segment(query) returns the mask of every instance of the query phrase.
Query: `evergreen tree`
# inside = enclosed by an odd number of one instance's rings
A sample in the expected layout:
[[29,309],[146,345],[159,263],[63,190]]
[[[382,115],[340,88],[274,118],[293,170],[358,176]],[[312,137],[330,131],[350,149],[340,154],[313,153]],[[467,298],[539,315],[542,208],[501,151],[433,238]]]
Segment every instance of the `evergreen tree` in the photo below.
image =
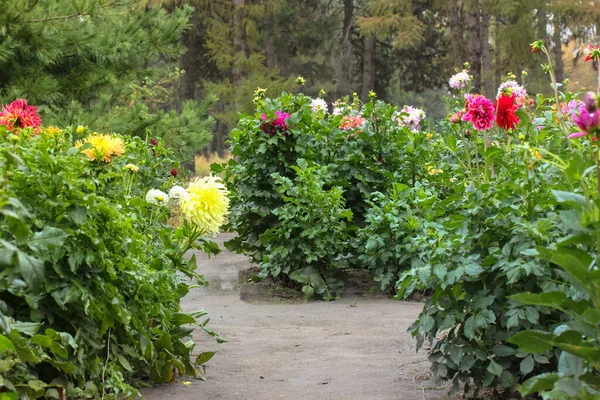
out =
[[[138,93],[149,81],[162,82],[184,50],[178,40],[186,27],[192,10],[186,7],[173,9],[169,12],[160,6],[137,0],[86,0],[82,1],[50,0],[0,0],[0,76],[0,101],[5,102],[21,97],[39,106],[46,123],[85,124],[94,129],[107,129],[112,126],[127,134],[145,135],[147,129],[154,130],[153,134],[162,136],[171,135],[172,142],[178,142],[177,136],[181,133],[181,143],[191,144],[188,139],[192,132],[197,132],[196,146],[208,143],[210,121],[205,117],[206,108],[192,103],[180,106],[181,114],[172,110],[176,105],[171,94],[169,102],[161,101],[161,108],[157,107],[157,100],[147,92],[142,96]],[[170,82],[169,91],[174,92],[177,86]],[[177,125],[181,130],[172,130]]]

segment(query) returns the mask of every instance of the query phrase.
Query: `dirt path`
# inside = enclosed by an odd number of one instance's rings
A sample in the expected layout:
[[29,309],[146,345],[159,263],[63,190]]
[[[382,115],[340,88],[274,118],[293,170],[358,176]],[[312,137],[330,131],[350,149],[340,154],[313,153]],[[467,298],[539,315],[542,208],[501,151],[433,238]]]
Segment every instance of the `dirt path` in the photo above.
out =
[[[207,309],[211,317],[210,326],[229,340],[227,344],[218,344],[202,332],[195,333],[198,350],[218,351],[207,367],[208,381],[180,378],[175,383],[144,390],[145,398],[149,400],[170,399],[182,400],[201,399],[246,400],[279,399],[301,400],[324,399],[395,399],[399,400],[446,399],[447,388],[435,387],[429,380],[425,353],[416,354],[413,340],[406,330],[422,309],[421,303],[401,302],[370,294],[348,293],[341,300],[333,302],[314,301],[310,303],[299,303],[281,295],[278,288],[272,288],[261,295],[255,291],[243,296],[250,301],[241,300],[238,285],[238,272],[250,268],[250,264],[242,257],[225,251],[209,261],[199,256],[199,270],[211,283],[211,288],[194,289],[184,300],[183,306],[187,310]],[[220,242],[228,237],[223,235]]]

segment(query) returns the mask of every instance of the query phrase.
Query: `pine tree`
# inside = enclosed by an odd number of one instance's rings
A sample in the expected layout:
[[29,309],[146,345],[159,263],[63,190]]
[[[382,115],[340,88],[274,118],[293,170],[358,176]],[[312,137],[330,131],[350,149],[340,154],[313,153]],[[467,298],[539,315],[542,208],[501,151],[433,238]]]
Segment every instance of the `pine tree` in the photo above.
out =
[[[176,112],[172,94],[169,101],[161,100],[161,107],[156,106],[156,100],[147,93],[133,101],[135,90],[148,89],[147,82],[163,82],[175,68],[173,64],[184,51],[178,40],[187,25],[192,9],[176,7],[169,12],[160,6],[137,0],[87,0],[83,1],[51,0],[0,0],[0,101],[5,102],[24,97],[32,104],[39,105],[46,123],[85,124],[94,129],[121,129],[120,133],[144,135],[147,128],[154,130],[156,135],[171,135],[172,141],[177,143],[177,132],[182,132],[182,143],[190,143],[184,136],[195,130],[203,137],[193,141],[198,145],[206,144],[211,133],[206,129],[212,122],[205,117],[206,107],[191,103],[181,106],[183,113]],[[168,91],[176,91],[177,85],[171,82]],[[181,126],[186,120],[189,126],[186,130]],[[178,126],[182,129],[173,131],[173,126]]]

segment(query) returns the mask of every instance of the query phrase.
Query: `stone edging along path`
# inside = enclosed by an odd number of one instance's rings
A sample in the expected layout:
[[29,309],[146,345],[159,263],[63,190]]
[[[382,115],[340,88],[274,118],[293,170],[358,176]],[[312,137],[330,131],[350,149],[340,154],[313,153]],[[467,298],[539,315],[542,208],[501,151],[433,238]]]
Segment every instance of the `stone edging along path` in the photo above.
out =
[[[448,399],[446,387],[436,387],[430,379],[426,352],[416,353],[414,341],[406,330],[422,310],[421,303],[397,301],[359,289],[349,290],[342,299],[334,302],[315,301],[304,303],[284,288],[248,285],[240,288],[238,277],[251,267],[246,258],[224,250],[221,254],[208,260],[206,256],[198,255],[199,272],[205,275],[212,287],[193,289],[182,303],[185,310],[207,309],[211,318],[209,325],[229,341],[224,344],[218,344],[203,332],[194,332],[198,351],[216,351],[216,355],[207,364],[207,381],[180,377],[173,383],[142,390],[147,400],[169,399],[182,400],[210,399],[237,400],[287,399],[292,400],[333,399],[393,399],[397,400]],[[232,236],[224,233],[218,239],[219,245]]]

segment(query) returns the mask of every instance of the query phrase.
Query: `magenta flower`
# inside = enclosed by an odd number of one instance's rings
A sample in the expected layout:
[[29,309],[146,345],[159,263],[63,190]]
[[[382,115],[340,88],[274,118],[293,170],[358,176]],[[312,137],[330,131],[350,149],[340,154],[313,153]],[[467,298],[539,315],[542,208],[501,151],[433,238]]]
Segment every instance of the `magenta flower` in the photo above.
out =
[[287,130],[287,126],[285,122],[286,118],[287,118],[291,115],[288,113],[283,112],[279,111],[276,111],[275,113],[277,117],[275,119],[272,123],[273,126],[276,127],[280,128],[281,132]]
[[575,124],[582,130],[572,134],[568,136],[569,139],[581,137],[596,133],[595,132],[598,128],[599,122],[599,118],[600,110],[596,109],[594,112],[590,113],[586,107],[581,107],[579,114],[575,115],[574,120]]
[[476,130],[488,130],[492,128],[494,120],[495,120],[494,109],[492,102],[481,95],[473,95],[469,94],[466,98],[465,113],[462,118],[462,121],[471,122]]
[[260,129],[264,132],[272,136],[278,132],[276,131],[285,132],[287,129],[286,120],[291,114],[279,111],[275,111],[276,117],[272,122],[267,122],[267,118],[265,114],[261,114],[261,118],[264,122],[261,124]]

